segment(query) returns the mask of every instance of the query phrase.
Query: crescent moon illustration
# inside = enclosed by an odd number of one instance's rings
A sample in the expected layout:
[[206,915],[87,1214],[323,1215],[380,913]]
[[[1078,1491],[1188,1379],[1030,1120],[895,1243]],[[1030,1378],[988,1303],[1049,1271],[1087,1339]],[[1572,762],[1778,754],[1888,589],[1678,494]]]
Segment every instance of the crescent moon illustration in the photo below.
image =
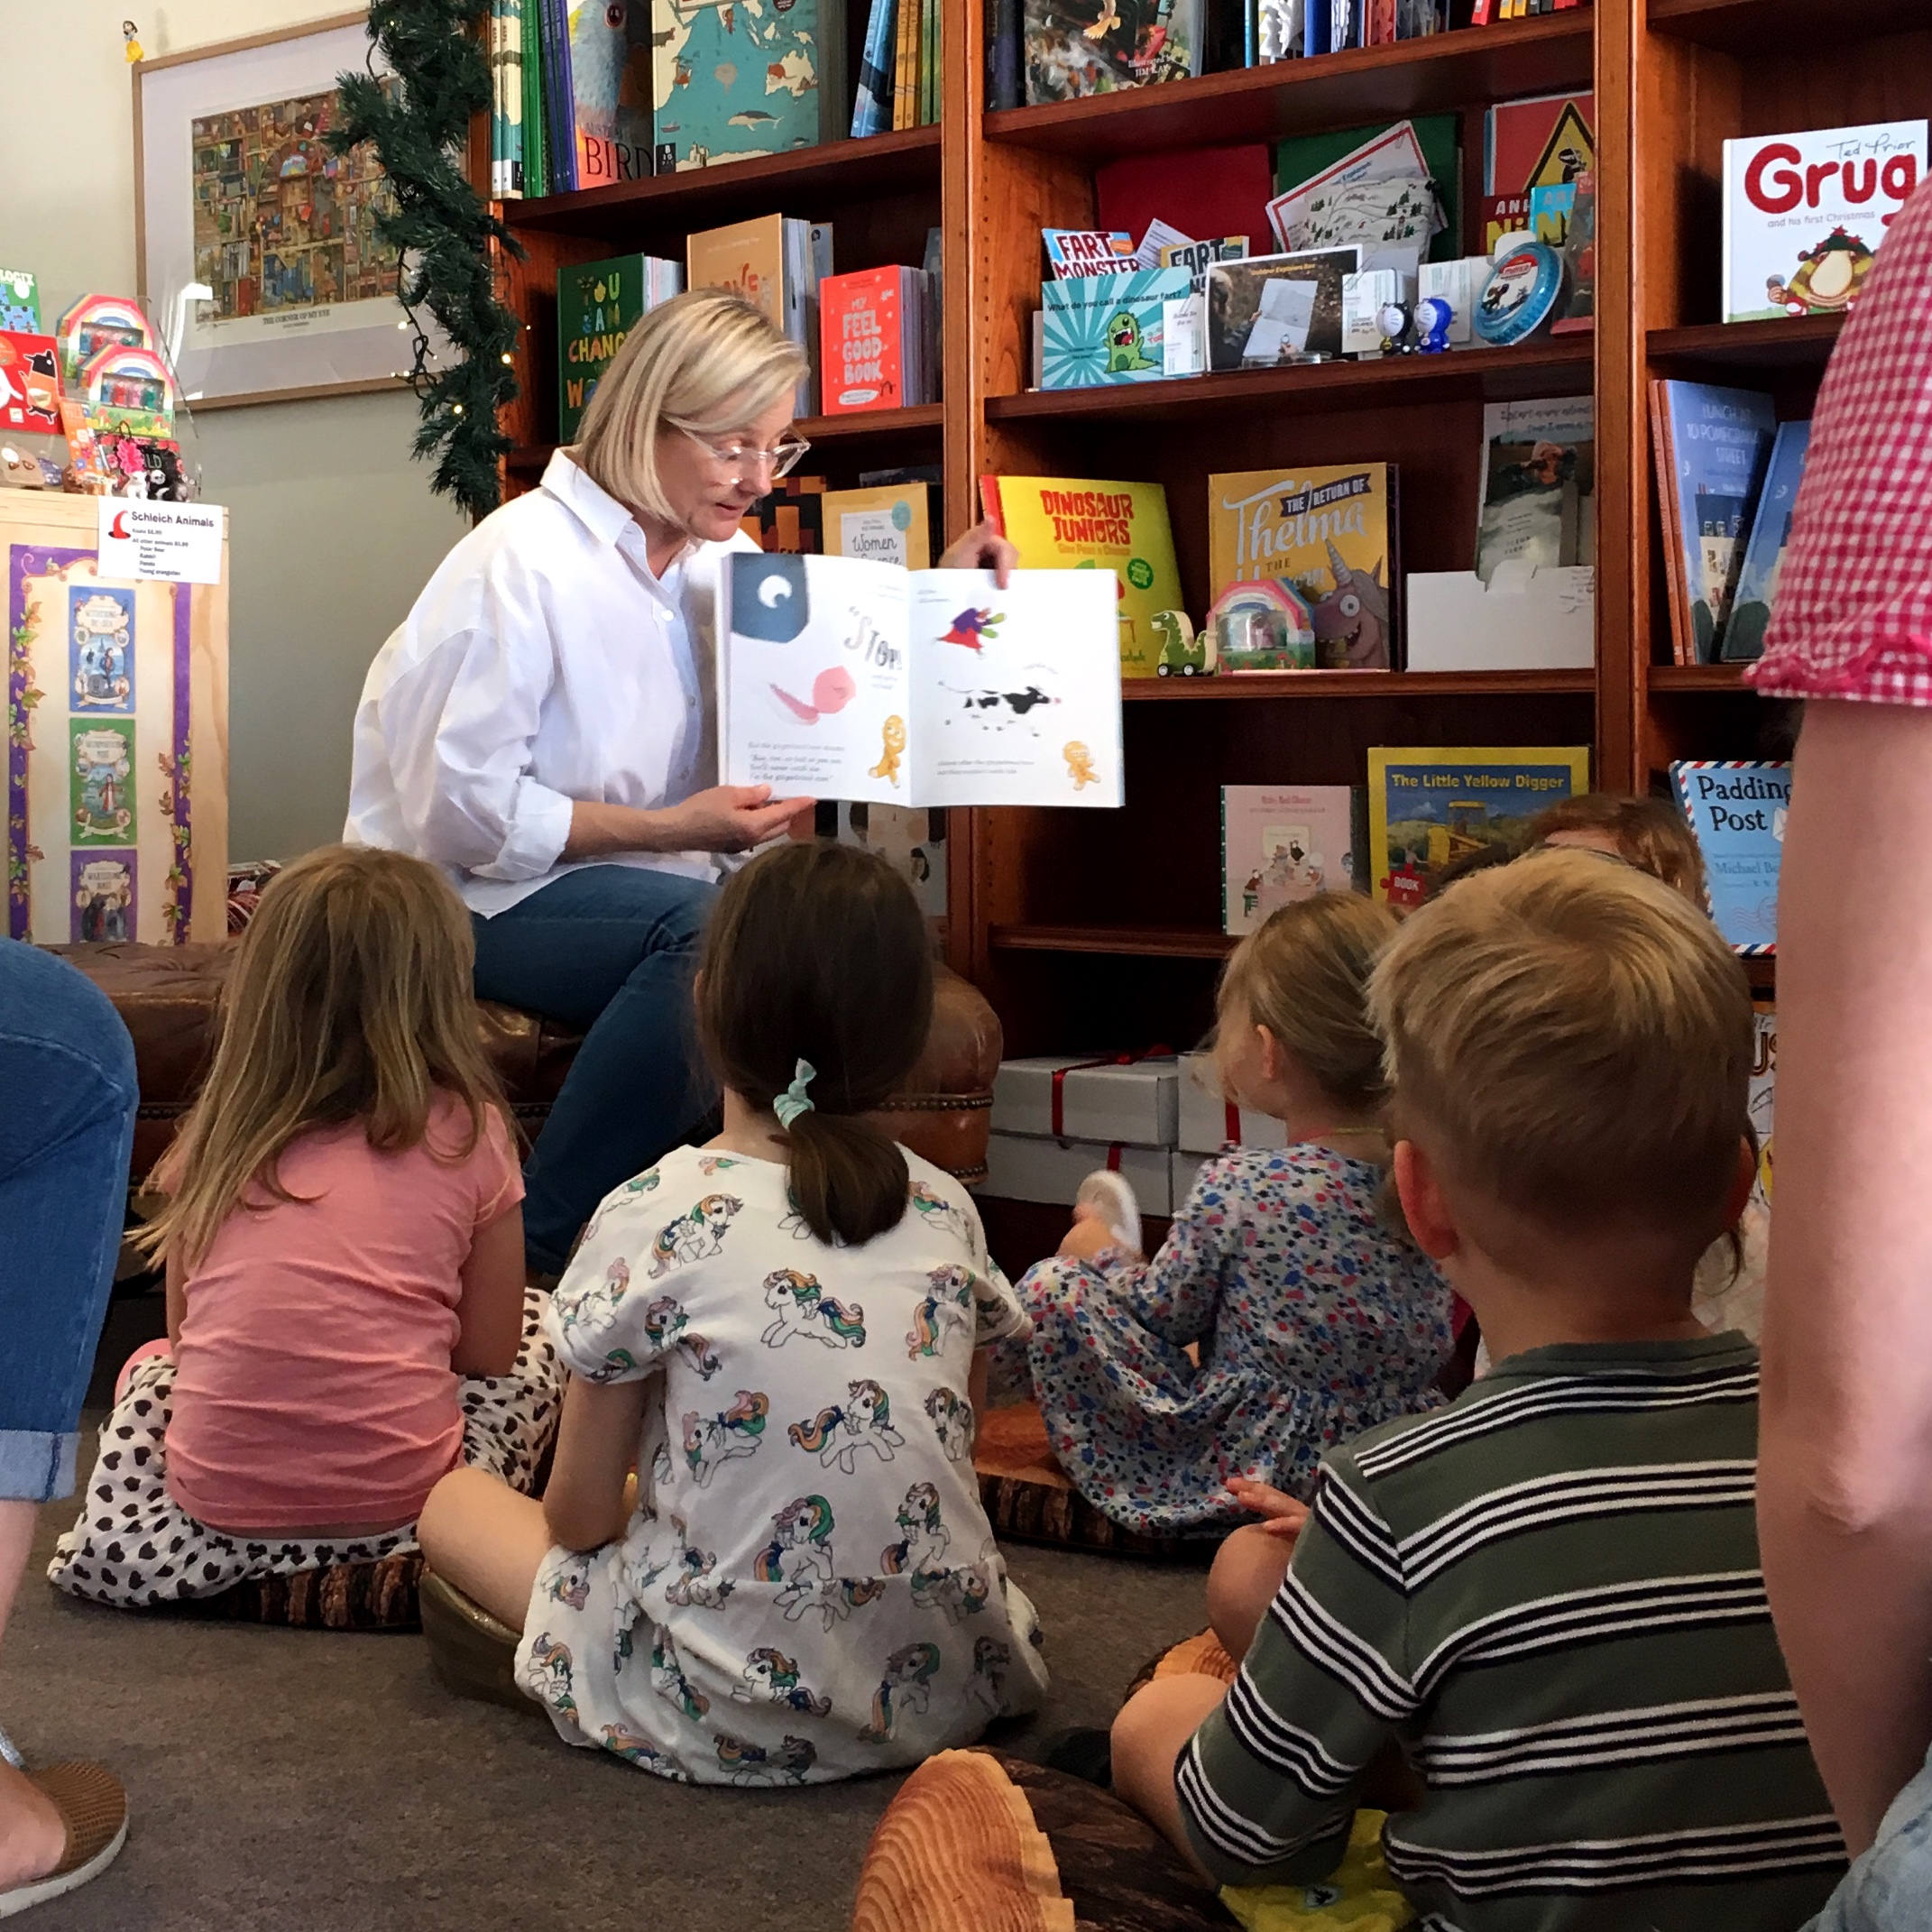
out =
[[793,593],[791,584],[783,575],[775,574],[764,578],[759,584],[757,595],[760,603],[768,610],[774,609],[780,599],[788,599]]

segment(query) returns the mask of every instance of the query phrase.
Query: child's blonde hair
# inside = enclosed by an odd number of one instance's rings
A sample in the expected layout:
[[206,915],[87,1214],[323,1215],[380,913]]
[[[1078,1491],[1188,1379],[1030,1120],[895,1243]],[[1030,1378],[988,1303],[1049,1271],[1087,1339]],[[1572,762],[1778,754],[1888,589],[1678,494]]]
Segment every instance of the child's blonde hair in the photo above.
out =
[[1594,792],[1561,800],[1530,820],[1523,835],[1526,849],[1537,849],[1559,833],[1595,834],[1610,842],[1618,856],[1680,893],[1701,908],[1705,904],[1705,871],[1701,851],[1683,814],[1664,799]]
[[161,1169],[169,1203],[140,1237],[148,1250],[198,1261],[225,1219],[255,1190],[273,1202],[291,1200],[278,1176],[279,1156],[301,1132],[360,1118],[373,1149],[401,1152],[423,1142],[439,1091],[455,1096],[470,1114],[469,1138],[449,1156],[466,1159],[483,1129],[485,1109],[502,1106],[500,1086],[481,1043],[473,997],[474,939],[468,913],[443,873],[402,852],[336,845],[306,855],[271,879],[240,943],[223,1003],[223,1023],[213,1068]]
[[1718,1234],[1739,1168],[1754,1040],[1746,977],[1708,919],[1683,896],[1638,869],[1586,851],[1548,849],[1470,878],[1409,917],[1382,958],[1370,984],[1368,1007],[1385,1042],[1394,1136],[1418,1138],[1444,1174],[1542,1229],[1645,1231],[1682,1237],[1700,1250]]
[[1381,1044],[1368,1019],[1365,997],[1375,960],[1398,927],[1388,907],[1359,894],[1327,892],[1278,909],[1237,947],[1228,961],[1217,992],[1218,1059],[1230,1044],[1229,1022],[1237,1016],[1268,1029],[1280,1047],[1311,1076],[1329,1099],[1355,1111],[1379,1109],[1386,1091]]

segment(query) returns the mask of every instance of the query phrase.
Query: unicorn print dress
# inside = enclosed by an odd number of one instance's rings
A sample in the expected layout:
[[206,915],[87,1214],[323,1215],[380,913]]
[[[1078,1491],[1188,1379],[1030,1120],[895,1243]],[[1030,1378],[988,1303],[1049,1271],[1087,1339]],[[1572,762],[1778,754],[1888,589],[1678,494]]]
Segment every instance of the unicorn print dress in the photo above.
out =
[[989,1257],[975,1208],[952,1177],[907,1152],[911,1198],[901,1223],[860,1248],[820,1245],[792,1209],[783,1164],[685,1147],[605,1198],[552,1301],[547,1330],[571,1373],[601,1383],[653,1377],[639,1452],[639,1503],[624,1537],[590,1553],[552,1550],[536,1578],[517,1673],[569,1743],[604,1749],[672,1780],[745,1785],[813,1784],[910,1763],[975,1739],[990,1718],[1035,1710],[1047,1686],[1034,1607],[1008,1579],[978,1495],[968,1388],[974,1348],[1027,1328],[1011,1289]]

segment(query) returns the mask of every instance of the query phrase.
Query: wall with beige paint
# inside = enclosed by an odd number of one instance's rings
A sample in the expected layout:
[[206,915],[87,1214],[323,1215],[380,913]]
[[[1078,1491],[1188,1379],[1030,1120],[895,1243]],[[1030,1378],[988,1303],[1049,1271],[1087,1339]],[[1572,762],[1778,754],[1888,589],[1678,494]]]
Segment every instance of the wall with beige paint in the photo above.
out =
[[[350,723],[366,663],[465,525],[455,510],[428,492],[426,470],[409,457],[414,404],[408,396],[388,394],[201,412],[197,417],[206,498],[231,510],[232,851],[236,858],[290,857],[339,834],[346,794]],[[49,317],[87,290],[133,293],[135,281],[131,86],[119,29],[123,17],[134,17],[144,51],[152,56],[348,12],[299,0],[177,0],[160,7],[123,0],[0,0],[0,44],[32,56],[0,60],[0,263],[37,272]]]

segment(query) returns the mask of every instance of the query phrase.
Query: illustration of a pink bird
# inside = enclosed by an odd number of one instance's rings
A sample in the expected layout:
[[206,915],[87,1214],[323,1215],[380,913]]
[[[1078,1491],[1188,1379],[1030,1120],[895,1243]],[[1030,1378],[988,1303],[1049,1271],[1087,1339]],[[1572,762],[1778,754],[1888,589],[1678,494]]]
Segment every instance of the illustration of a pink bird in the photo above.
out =
[[997,637],[997,626],[1005,621],[1002,613],[997,613],[987,608],[970,608],[961,612],[953,620],[951,628],[938,641],[961,645],[977,652],[983,649],[982,639]]
[[835,666],[817,675],[812,688],[812,702],[807,704],[774,684],[770,687],[775,695],[802,722],[814,724],[823,716],[836,714],[849,704],[857,692],[856,682],[842,667]]

